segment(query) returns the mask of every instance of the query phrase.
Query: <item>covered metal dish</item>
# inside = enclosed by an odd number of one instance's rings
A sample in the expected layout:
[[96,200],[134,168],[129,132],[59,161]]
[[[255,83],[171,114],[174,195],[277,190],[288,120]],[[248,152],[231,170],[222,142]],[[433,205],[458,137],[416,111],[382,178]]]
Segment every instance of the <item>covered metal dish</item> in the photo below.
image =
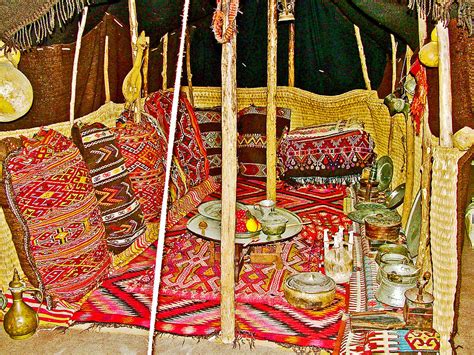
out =
[[416,286],[417,280],[421,271],[412,265],[396,264],[387,264],[380,269],[381,277],[381,283],[375,294],[376,300],[394,307],[403,307],[405,302],[405,291]]
[[333,279],[319,272],[303,272],[288,277],[285,281],[283,285],[284,294],[287,301],[292,305],[298,308],[318,310],[325,307],[332,303],[335,297],[335,290],[336,284]]
[[365,225],[366,237],[373,240],[398,241],[399,235],[401,224],[401,217],[396,211],[390,210],[385,210],[381,209],[377,214],[369,216],[365,218]]

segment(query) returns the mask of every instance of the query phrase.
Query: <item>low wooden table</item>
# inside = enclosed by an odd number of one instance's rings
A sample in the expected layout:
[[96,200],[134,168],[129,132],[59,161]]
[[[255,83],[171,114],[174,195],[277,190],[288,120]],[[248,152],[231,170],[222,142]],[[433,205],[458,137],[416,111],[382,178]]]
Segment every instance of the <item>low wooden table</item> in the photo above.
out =
[[[297,215],[285,209],[277,208],[276,211],[285,215],[289,219],[288,224],[291,224],[281,236],[277,238],[270,238],[261,231],[253,234],[236,234],[235,243],[235,254],[234,258],[235,264],[235,280],[237,282],[246,257],[250,253],[250,263],[269,264],[274,263],[279,270],[283,267],[283,261],[281,256],[283,245],[281,242],[289,240],[298,234],[302,229],[302,221]],[[199,214],[190,219],[187,224],[187,228],[196,235],[210,241],[210,257],[209,262],[213,266],[217,258],[215,249],[216,243],[220,243],[221,238],[220,225],[220,221],[206,217]],[[200,223],[204,221],[208,226],[204,229],[200,228]]]

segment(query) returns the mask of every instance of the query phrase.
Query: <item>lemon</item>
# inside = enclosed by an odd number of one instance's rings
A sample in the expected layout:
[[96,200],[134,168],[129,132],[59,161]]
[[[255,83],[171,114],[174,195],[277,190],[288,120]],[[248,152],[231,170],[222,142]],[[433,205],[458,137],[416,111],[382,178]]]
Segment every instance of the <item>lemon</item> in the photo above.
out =
[[246,225],[247,231],[251,232],[255,232],[259,230],[260,228],[260,223],[254,218],[250,218],[246,221]]

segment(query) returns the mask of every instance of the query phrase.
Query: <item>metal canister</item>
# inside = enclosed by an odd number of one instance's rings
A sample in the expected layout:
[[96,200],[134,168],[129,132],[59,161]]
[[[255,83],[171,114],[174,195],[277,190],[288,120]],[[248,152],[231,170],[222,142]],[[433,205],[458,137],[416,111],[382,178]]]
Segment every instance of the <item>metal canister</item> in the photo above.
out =
[[405,303],[405,291],[406,291],[416,286],[416,283],[419,276],[419,269],[411,265],[397,264],[396,265],[388,264],[381,268],[381,282],[379,288],[376,290],[375,295],[376,299],[381,302],[389,305],[393,307],[403,307]]
[[380,212],[374,215],[369,216],[365,218],[365,227],[366,237],[372,240],[381,240],[393,242],[398,241],[399,237],[400,230],[401,224],[401,217],[396,211],[388,210],[380,210]]

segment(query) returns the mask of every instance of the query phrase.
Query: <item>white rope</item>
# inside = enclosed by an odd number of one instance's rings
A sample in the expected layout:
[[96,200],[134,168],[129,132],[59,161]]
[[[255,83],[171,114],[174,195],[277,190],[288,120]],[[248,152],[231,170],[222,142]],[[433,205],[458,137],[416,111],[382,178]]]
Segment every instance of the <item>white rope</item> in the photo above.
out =
[[71,89],[70,110],[70,123],[72,128],[74,121],[74,117],[76,93],[76,85],[77,77],[78,63],[82,37],[87,19],[88,8],[87,6],[83,8],[83,13],[81,21],[79,25],[79,28],[77,36],[74,58],[73,66],[72,79]]
[[186,0],[184,5],[182,29],[181,33],[179,50],[175,81],[172,107],[168,141],[166,167],[165,183],[160,218],[160,226],[157,247],[153,288],[153,296],[152,300],[148,346],[148,355],[152,355],[156,315],[158,304],[158,293],[160,284],[163,253],[167,211],[169,182],[176,126],[179,99],[181,75],[182,75],[183,59],[187,23],[190,0]]

